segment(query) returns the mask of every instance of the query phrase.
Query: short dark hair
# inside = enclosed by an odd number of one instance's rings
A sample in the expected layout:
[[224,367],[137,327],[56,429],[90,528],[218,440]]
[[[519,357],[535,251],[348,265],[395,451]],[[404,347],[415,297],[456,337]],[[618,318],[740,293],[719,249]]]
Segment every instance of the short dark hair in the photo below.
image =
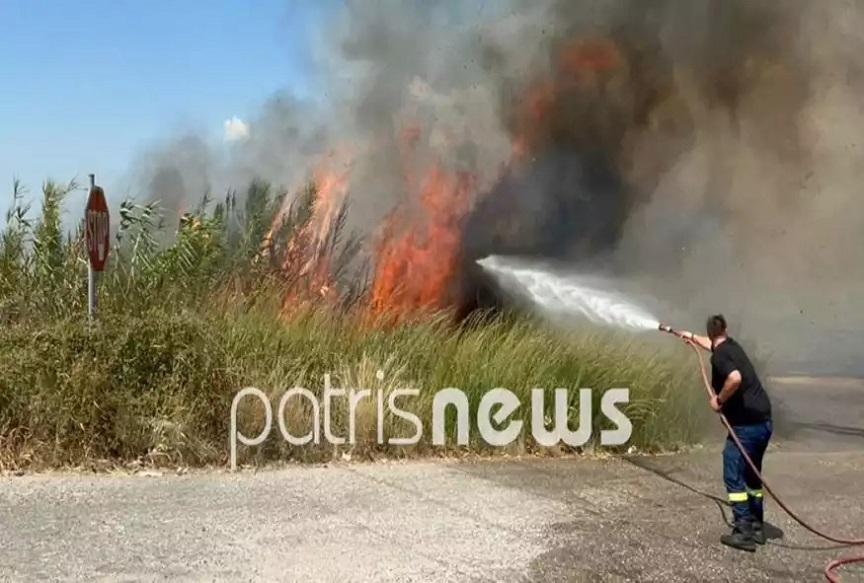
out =
[[722,314],[717,314],[709,317],[706,323],[706,329],[709,337],[716,337],[725,333],[727,328],[726,320]]

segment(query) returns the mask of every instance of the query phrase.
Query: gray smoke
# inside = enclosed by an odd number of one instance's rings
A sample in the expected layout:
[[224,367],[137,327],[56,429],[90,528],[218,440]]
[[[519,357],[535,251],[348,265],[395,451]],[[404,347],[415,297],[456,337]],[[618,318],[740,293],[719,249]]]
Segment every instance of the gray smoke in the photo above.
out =
[[[775,362],[835,371],[857,361],[853,344],[828,344],[831,339],[856,339],[864,281],[858,255],[864,241],[864,218],[854,206],[864,173],[860,160],[864,118],[860,105],[864,7],[861,3],[750,0],[466,1],[457,3],[419,0],[399,2],[349,1],[340,16],[330,21],[320,43],[321,70],[327,72],[326,98],[310,104],[277,95],[250,124],[250,138],[227,149],[187,135],[155,150],[135,170],[141,190],[172,208],[196,204],[207,184],[215,192],[258,177],[296,189],[330,149],[350,155],[349,227],[371,235],[396,202],[406,197],[405,179],[438,163],[449,172],[469,171],[477,177],[476,207],[464,231],[466,265],[481,255],[515,253],[568,260],[575,270],[600,267],[626,275],[671,308],[680,325],[699,331],[708,313],[723,312],[737,334],[772,352]],[[610,41],[621,61],[611,71],[571,70],[561,56],[572,41]],[[523,172],[507,172],[516,140],[531,135],[529,162]],[[525,118],[538,88],[562,88],[537,118]],[[454,298],[473,294],[473,276],[467,269]],[[416,145],[406,154],[405,129],[419,127]],[[594,80],[580,84],[561,81],[587,74]]]

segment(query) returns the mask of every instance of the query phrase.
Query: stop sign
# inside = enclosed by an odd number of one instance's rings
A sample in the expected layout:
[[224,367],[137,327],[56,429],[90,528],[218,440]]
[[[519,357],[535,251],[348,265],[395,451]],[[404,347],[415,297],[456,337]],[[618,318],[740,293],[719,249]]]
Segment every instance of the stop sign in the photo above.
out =
[[90,191],[85,210],[85,225],[86,245],[90,263],[94,271],[99,272],[103,271],[108,257],[110,238],[110,225],[108,208],[103,189],[97,186],[92,186]]

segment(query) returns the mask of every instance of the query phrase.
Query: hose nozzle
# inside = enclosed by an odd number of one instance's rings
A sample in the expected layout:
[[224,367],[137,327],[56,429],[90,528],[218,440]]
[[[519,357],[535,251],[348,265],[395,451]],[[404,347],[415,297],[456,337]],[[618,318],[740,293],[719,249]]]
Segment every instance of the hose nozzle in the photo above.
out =
[[658,329],[663,332],[667,332],[676,336],[682,337],[682,332],[671,327],[671,326],[662,323],[658,325]]

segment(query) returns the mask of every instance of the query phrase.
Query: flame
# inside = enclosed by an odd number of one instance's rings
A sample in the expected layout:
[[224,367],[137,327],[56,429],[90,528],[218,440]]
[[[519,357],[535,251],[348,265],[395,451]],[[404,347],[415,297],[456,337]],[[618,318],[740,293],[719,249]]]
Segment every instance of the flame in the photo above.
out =
[[181,201],[178,206],[177,213],[177,232],[179,235],[180,229],[181,231],[187,219],[186,214],[186,203],[183,201]]
[[566,43],[558,50],[555,65],[556,69],[551,79],[539,79],[528,89],[518,102],[515,117],[516,136],[513,142],[513,159],[519,161],[527,159],[544,137],[548,129],[544,123],[550,118],[550,112],[562,103],[566,103],[568,91],[595,89],[604,77],[613,74],[621,69],[625,63],[623,56],[613,42],[605,39],[589,39]]
[[387,314],[396,318],[422,312],[448,308],[452,296],[460,246],[462,220],[467,214],[474,182],[472,176],[466,173],[447,174],[440,166],[433,166],[421,185],[420,208],[412,217],[406,215],[406,206],[397,207],[385,220],[376,251],[376,266],[371,291],[370,308],[375,315]]
[[[459,293],[463,223],[478,195],[476,176],[468,172],[450,170],[436,158],[412,158],[431,136],[417,122],[407,122],[398,131],[399,152],[404,166],[405,196],[382,221],[372,250],[374,267],[365,309],[380,322],[381,315],[393,322],[432,311],[444,310],[453,307]],[[552,76],[537,78],[516,103],[510,160],[501,169],[502,174],[531,158],[551,130],[547,123],[553,109],[568,101],[567,91],[593,90],[604,79],[621,69],[625,61],[613,42],[600,39],[564,44],[557,53]],[[311,220],[287,244],[282,270],[290,278],[304,278],[304,286],[292,285],[284,298],[283,313],[289,313],[309,298],[331,298],[334,292],[328,244],[340,205],[349,189],[348,165],[335,169],[331,157],[317,166],[312,178],[318,191]],[[442,134],[438,144],[445,148],[459,146],[448,135]],[[268,242],[282,217],[278,217],[267,237]]]
[[[319,271],[326,266],[326,258],[322,253],[334,226],[335,217],[347,191],[348,183],[347,171],[338,174],[324,167],[317,170],[314,180],[316,195],[312,209],[312,215],[307,226],[309,233],[309,245],[311,245],[311,256],[301,271],[301,275],[313,270]],[[318,263],[323,264],[316,267]]]
[[583,83],[592,84],[596,82],[600,72],[617,70],[624,65],[623,57],[613,42],[607,39],[588,39],[567,43],[561,48],[558,54],[558,67],[560,71],[574,77]]
[[[314,231],[317,235],[313,238],[316,243],[324,240],[342,200],[347,192],[351,158],[343,154],[339,158],[342,167],[341,171],[333,170],[334,162],[337,157],[335,150],[330,152],[328,156],[317,164],[312,174],[312,180],[317,192],[310,221],[315,226],[310,226],[308,230]],[[274,235],[279,228],[283,219],[289,210],[290,202],[286,201],[282,208],[276,215],[262,241],[264,248],[261,255],[266,256]],[[292,191],[299,191],[301,183],[297,183]]]
[[[331,255],[327,252],[338,211],[347,191],[350,166],[346,164],[340,171],[333,170],[332,165],[325,162],[320,164],[314,172],[313,181],[316,191],[308,221],[292,235],[287,244],[285,256],[281,266],[282,271],[289,283],[283,302],[283,315],[289,315],[300,306],[304,306],[314,300],[331,300],[335,298],[335,287],[331,279]],[[275,229],[275,222],[267,236],[268,243]],[[276,219],[280,223],[285,211]]]

